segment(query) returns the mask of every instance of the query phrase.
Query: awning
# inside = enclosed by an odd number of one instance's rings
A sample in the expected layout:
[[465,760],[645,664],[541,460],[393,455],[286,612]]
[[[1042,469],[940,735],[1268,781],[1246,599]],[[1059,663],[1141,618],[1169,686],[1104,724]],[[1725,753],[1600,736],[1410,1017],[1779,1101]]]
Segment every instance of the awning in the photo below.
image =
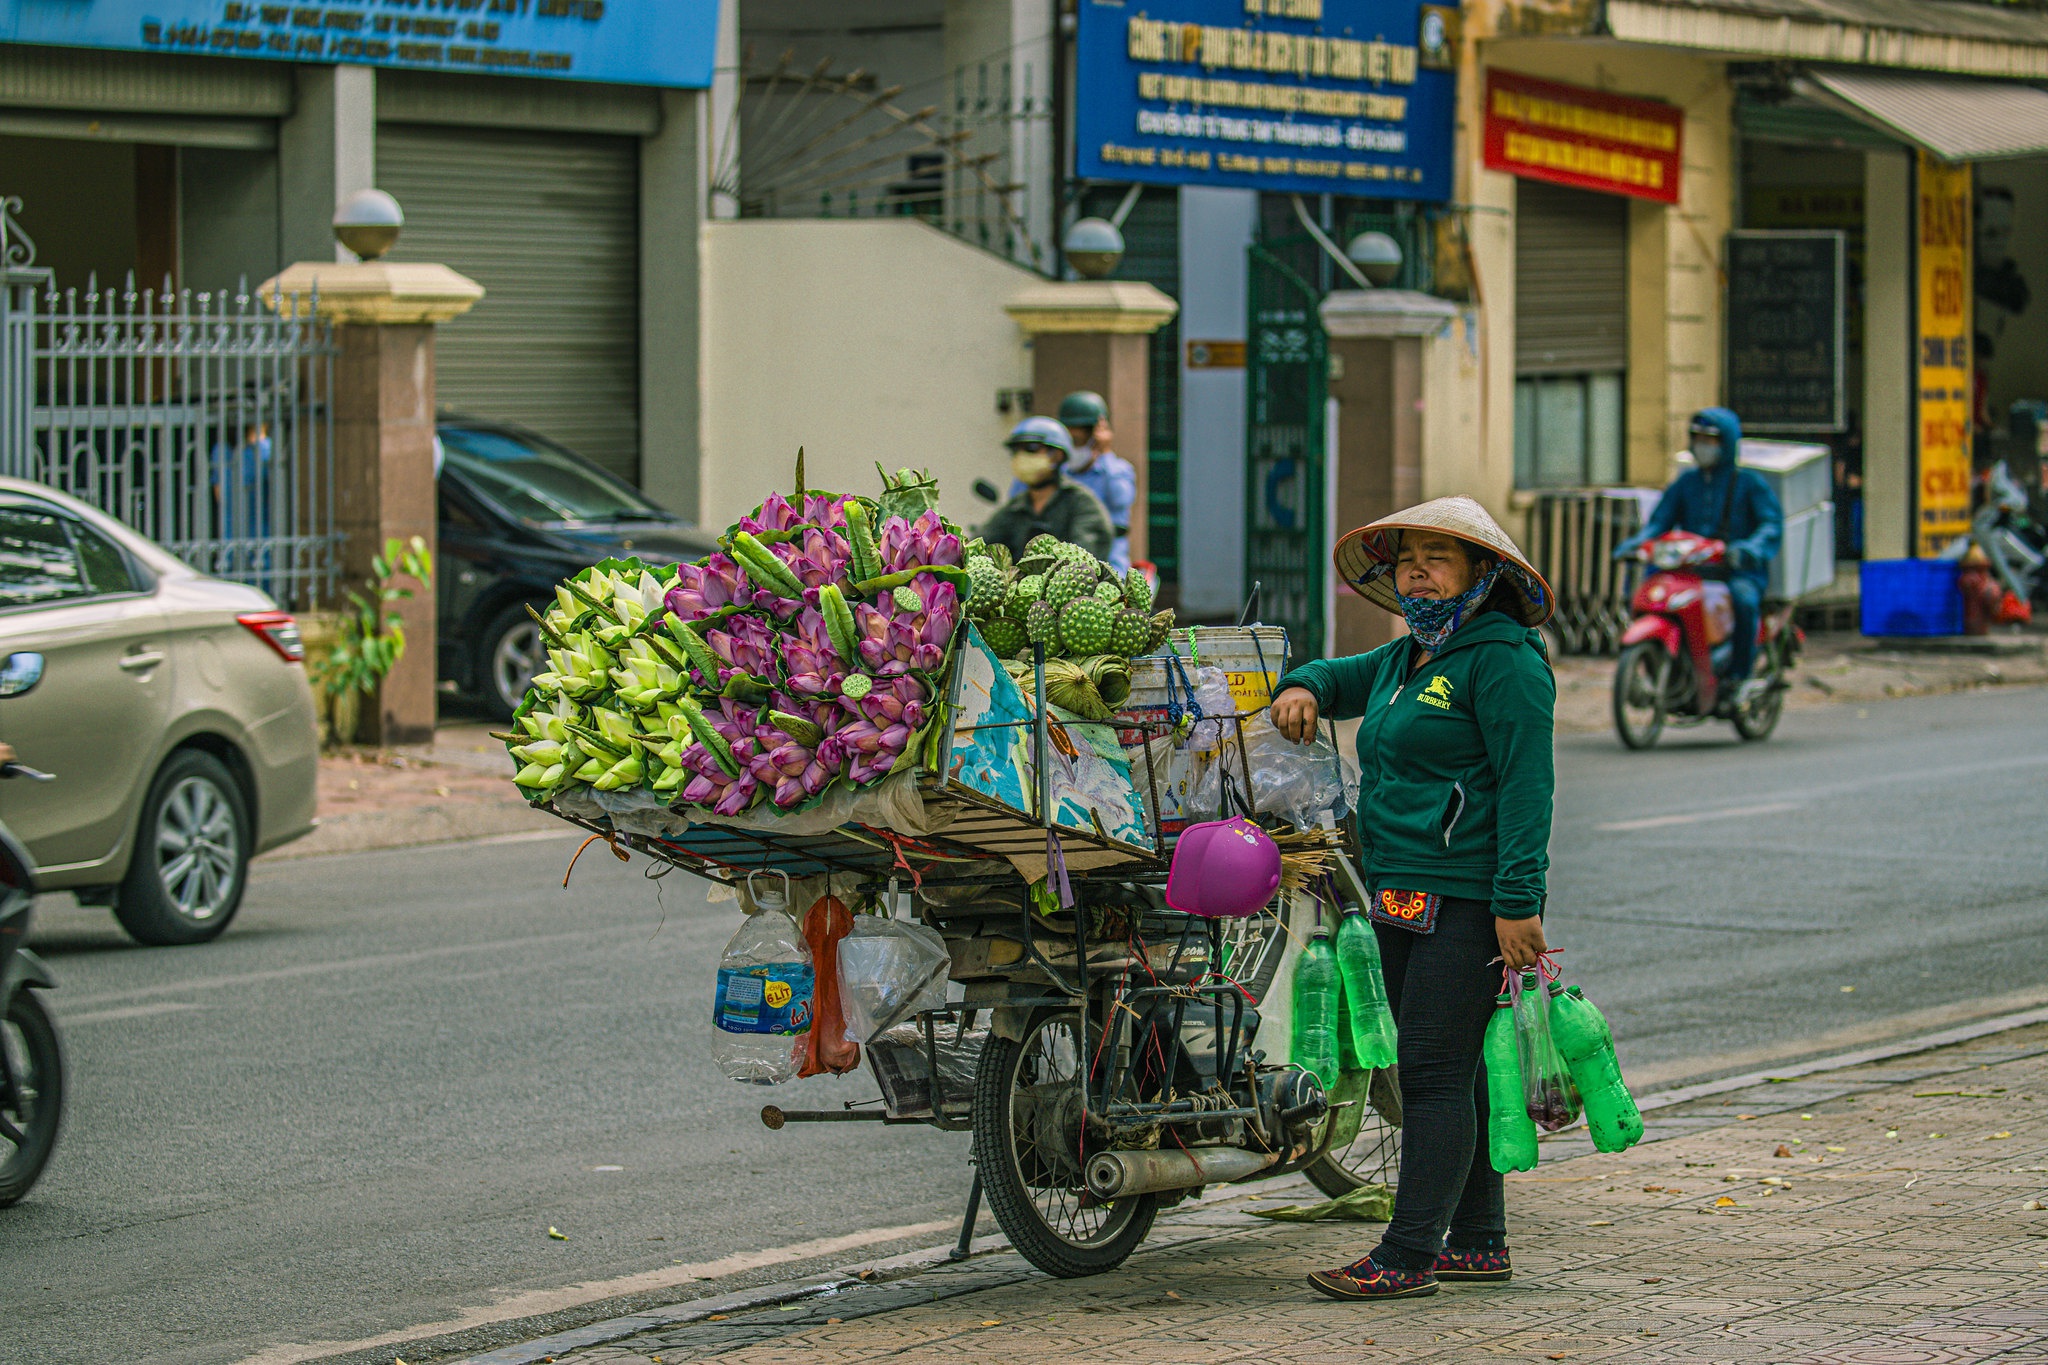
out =
[[1828,70],[1810,72],[1793,87],[1800,93],[1908,144],[1919,146],[1949,162],[1999,159],[2048,153],[2048,93],[2029,85],[1887,72]]

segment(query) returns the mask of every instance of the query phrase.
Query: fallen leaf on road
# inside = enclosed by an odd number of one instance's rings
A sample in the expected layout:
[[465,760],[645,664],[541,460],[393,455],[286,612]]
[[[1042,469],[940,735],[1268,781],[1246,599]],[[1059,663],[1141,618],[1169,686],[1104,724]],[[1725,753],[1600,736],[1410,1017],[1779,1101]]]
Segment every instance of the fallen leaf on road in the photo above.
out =
[[980,1324],[984,1327],[991,1327],[1001,1325],[1000,1320],[985,1320]]
[[1736,1206],[1736,1201],[1725,1195],[1718,1198],[1714,1203],[1716,1207],[1731,1207]]
[[1182,1297],[1175,1291],[1167,1290],[1164,1296],[1170,1299],[1178,1300]]
[[1831,1152],[1840,1153],[1847,1151],[1845,1146],[1830,1145],[1826,1147],[1826,1151]]
[[1939,1132],[1932,1132],[1927,1136],[1931,1139],[1941,1139],[1946,1138],[1947,1134]]
[[1662,1277],[1645,1277],[1641,1282],[1645,1284],[1657,1284],[1662,1282]]
[[723,1314],[714,1314],[709,1316],[704,1320],[713,1322],[724,1321],[728,1320],[729,1315]]
[[1998,1140],[2010,1138],[2013,1135],[2008,1131],[2001,1131],[1987,1136],[1987,1137],[1981,1140]]
[[2024,1211],[2039,1211],[2048,1210],[2048,1203],[2038,1200],[2027,1201],[2022,1207]]
[[1841,993],[1853,993],[1857,989],[1853,986],[1844,986],[1840,988]]
[[1732,1174],[1722,1176],[1723,1183],[1740,1183],[1740,1177]]
[[1613,1226],[1612,1220],[1593,1220],[1586,1225],[1590,1227],[1602,1227]]
[[1737,1116],[1739,1121],[1749,1121],[1754,1120],[1758,1117],[1753,1114],[1740,1114]]
[[1665,1187],[1657,1184],[1652,1184],[1643,1186],[1643,1191],[1652,1193],[1659,1192],[1663,1192]]
[[1551,1360],[1563,1360],[1568,1358],[1568,1353],[1552,1353],[1547,1358]]
[[567,1234],[562,1233],[555,1227],[551,1225],[547,1230],[547,1235],[550,1239],[561,1240],[568,1240]]
[[1777,1158],[1789,1158],[1793,1156],[1793,1153],[1787,1145],[1780,1144],[1772,1155]]
[[[836,1317],[826,1319],[827,1325],[842,1325],[843,1319]],[[658,1362],[659,1358],[653,1358]]]
[[1812,1121],[1815,1117],[1811,1114],[1802,1114],[1798,1117],[1803,1121]]

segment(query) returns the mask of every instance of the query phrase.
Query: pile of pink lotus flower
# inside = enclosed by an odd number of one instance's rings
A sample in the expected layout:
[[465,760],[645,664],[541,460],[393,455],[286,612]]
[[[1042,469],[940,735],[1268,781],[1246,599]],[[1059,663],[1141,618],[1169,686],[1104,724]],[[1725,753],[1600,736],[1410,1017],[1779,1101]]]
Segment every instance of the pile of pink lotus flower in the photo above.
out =
[[[859,787],[890,773],[930,714],[934,681],[962,618],[957,588],[933,570],[960,568],[964,545],[935,510],[885,519],[873,536],[882,574],[905,582],[862,596],[851,576],[854,556],[845,498],[810,493],[797,505],[776,494],[736,525],[785,567],[802,594],[787,596],[729,552],[715,553],[699,563],[681,565],[663,600],[676,629],[695,628],[717,669],[714,677],[694,658],[687,672],[688,689],[704,698],[702,716],[731,749],[731,766],[702,742],[682,748],[680,762],[692,775],[680,791],[682,801],[734,817],[763,799],[784,810],[808,802],[841,776]],[[854,657],[847,658],[828,621],[828,588],[851,610]]]

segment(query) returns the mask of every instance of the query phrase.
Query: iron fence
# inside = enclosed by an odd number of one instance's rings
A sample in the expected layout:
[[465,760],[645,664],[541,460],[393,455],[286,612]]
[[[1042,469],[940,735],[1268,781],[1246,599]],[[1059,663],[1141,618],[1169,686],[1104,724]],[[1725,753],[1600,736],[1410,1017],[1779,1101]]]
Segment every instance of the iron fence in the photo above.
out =
[[1540,494],[1529,514],[1529,543],[1533,563],[1552,588],[1557,601],[1553,625],[1565,653],[1600,655],[1616,653],[1630,618],[1629,603],[1641,571],[1635,562],[1615,562],[1613,549],[1642,527],[1642,502],[1635,496],[1599,490],[1570,490]]
[[49,485],[119,518],[203,572],[257,586],[282,603],[302,608],[333,598],[338,585],[340,538],[335,531],[334,352],[329,328],[301,307],[274,313],[243,286],[236,294],[137,289],[132,278],[120,289],[63,289],[28,256],[0,274],[0,474]]

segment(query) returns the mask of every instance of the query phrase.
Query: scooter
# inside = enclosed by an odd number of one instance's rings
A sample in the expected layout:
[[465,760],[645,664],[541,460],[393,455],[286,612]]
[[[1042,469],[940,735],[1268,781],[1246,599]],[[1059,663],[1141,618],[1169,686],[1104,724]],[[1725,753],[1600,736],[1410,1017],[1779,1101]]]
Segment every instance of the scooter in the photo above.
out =
[[1612,697],[1613,717],[1622,742],[1630,749],[1647,749],[1656,743],[1666,723],[1691,726],[1713,719],[1730,720],[1743,740],[1763,740],[1773,731],[1781,715],[1790,675],[1805,637],[1792,623],[1793,602],[1766,603],[1760,623],[1756,663],[1749,679],[1728,677],[1734,627],[1733,595],[1727,583],[1709,575],[1727,561],[1724,541],[1674,530],[1645,543],[1634,554],[1653,569],[1637,587],[1630,606],[1636,617],[1622,635]]
[[[11,1206],[27,1194],[40,1175],[56,1142],[64,1095],[64,1065],[58,1033],[37,992],[55,988],[55,979],[41,960],[25,946],[36,893],[36,872],[26,849],[4,826],[0,826],[0,1207]],[[51,777],[14,761],[0,762],[0,777],[47,781]]]

